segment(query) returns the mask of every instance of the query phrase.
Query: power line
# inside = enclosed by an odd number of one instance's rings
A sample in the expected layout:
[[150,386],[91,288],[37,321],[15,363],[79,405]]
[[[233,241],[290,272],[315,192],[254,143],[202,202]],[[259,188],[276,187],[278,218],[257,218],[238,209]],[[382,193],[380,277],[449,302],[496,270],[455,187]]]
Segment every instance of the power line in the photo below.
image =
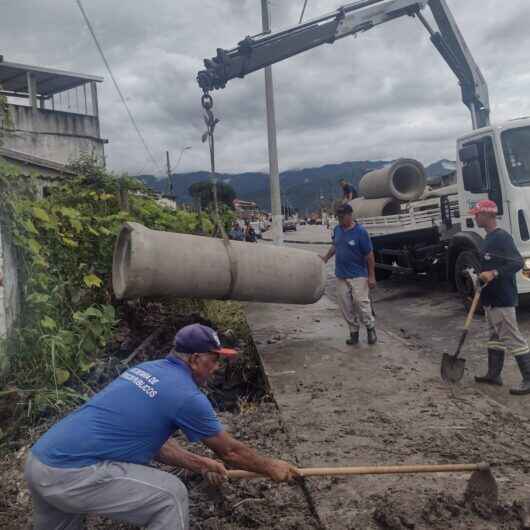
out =
[[137,134],[155,168],[162,173],[161,169],[150,149],[133,115],[124,97],[122,92],[103,51],[94,31],[91,23],[86,13],[80,0],[75,0],[80,10],[85,22],[98,50],[120,98],[126,110],[132,124]]
[[303,6],[299,20],[299,24],[301,24],[303,20],[305,12],[307,6],[308,0],[304,0],[304,2]]

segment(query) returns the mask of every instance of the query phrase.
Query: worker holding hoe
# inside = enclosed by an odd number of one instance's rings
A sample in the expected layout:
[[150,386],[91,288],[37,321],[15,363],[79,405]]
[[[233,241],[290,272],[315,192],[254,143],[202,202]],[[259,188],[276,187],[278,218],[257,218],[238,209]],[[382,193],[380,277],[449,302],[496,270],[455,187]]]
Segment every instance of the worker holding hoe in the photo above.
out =
[[83,514],[97,514],[151,529],[184,530],[189,529],[187,489],[178,477],[149,466],[152,459],[200,473],[212,484],[219,484],[227,474],[224,463],[186,451],[170,436],[180,429],[191,443],[201,441],[225,462],[239,468],[265,475],[276,481],[286,481],[297,475],[297,470],[287,462],[262,456],[224,431],[206,395],[199,389],[217,369],[220,358],[230,358],[236,355],[235,351],[222,348],[216,333],[209,327],[195,324],[182,328],[176,335],[173,349],[165,359],[146,362],[124,372],[83,406],[63,419],[42,436],[33,447],[27,460],[25,475],[32,496],[34,508],[34,529],[39,530],[66,529],[72,530],[82,528]]
[[487,234],[481,249],[481,268],[480,279],[486,284],[481,293],[481,300],[484,307],[490,330],[490,338],[488,342],[488,371],[485,376],[475,377],[476,382],[497,385],[502,385],[501,373],[504,366],[505,353],[508,352],[514,355],[523,378],[522,383],[509,391],[515,395],[530,394],[530,350],[527,342],[519,330],[516,318],[516,308],[518,300],[516,281],[516,273],[523,268],[524,262],[510,234],[497,226],[496,216],[498,211],[496,203],[490,200],[482,200],[470,211],[475,217],[477,226],[485,229]]
[[327,254],[321,257],[326,264],[335,254],[335,272],[337,279],[337,297],[341,310],[350,330],[350,338],[345,342],[349,345],[357,345],[359,341],[360,321],[367,329],[368,344],[372,345],[377,342],[377,338],[369,291],[376,286],[374,253],[369,234],[363,226],[354,221],[352,206],[345,204],[337,209],[339,224],[335,227],[332,238],[333,243]]

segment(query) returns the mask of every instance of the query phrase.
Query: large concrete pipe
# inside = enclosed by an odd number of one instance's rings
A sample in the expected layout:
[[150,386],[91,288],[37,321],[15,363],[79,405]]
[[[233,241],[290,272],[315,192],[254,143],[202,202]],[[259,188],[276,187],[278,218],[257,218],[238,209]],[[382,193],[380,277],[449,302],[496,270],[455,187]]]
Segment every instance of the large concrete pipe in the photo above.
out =
[[427,188],[421,198],[422,200],[429,198],[446,196],[458,194],[458,184],[453,184],[444,187],[431,189]]
[[385,197],[387,198],[373,199],[357,198],[349,202],[349,203],[353,210],[354,218],[359,219],[370,217],[375,217],[400,214],[401,210],[401,202],[392,197]]
[[425,169],[421,163],[415,160],[409,159],[400,159],[381,169],[372,171],[364,175],[359,184],[359,194],[366,199],[377,199],[387,197],[393,197],[401,201],[410,201],[417,200],[425,192],[426,180]]
[[316,253],[297,249],[231,241],[227,248],[222,239],[151,230],[138,223],[126,223],[122,228],[115,246],[113,261],[113,288],[118,299],[127,299],[139,297],[167,297],[215,299],[297,304],[310,304],[319,300],[324,292],[326,273],[324,264]]

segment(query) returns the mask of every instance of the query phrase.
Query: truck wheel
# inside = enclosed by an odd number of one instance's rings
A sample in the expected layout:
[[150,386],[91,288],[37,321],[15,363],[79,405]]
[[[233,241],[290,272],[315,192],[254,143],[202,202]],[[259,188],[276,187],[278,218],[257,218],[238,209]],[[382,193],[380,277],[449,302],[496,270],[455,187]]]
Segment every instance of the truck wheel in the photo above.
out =
[[[480,261],[477,252],[472,250],[465,250],[458,255],[455,263],[454,274],[456,288],[466,308],[469,309],[474,295],[474,290],[472,281],[465,272],[466,269],[472,268],[478,273],[480,270]],[[483,312],[482,306],[479,304],[477,310],[478,314]]]

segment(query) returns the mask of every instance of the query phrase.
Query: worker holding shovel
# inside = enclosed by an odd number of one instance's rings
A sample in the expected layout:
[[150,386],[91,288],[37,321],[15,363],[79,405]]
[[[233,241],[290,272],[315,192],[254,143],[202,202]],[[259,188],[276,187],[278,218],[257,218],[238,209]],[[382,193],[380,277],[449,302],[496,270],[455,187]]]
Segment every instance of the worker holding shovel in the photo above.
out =
[[476,382],[497,385],[502,385],[501,373],[503,369],[506,352],[514,354],[524,381],[520,385],[510,390],[513,395],[530,394],[530,352],[527,340],[520,334],[516,318],[516,308],[518,300],[516,281],[516,273],[523,268],[524,262],[510,234],[497,226],[496,216],[498,212],[496,203],[490,200],[482,200],[469,212],[475,216],[476,223],[479,228],[484,228],[487,234],[481,249],[481,268],[480,279],[486,284],[482,290],[481,297],[490,329],[490,338],[488,342],[488,370],[485,376],[475,377]]
[[262,456],[224,431],[207,397],[200,389],[216,370],[220,357],[234,357],[236,351],[222,348],[216,333],[209,327],[194,324],[183,328],[176,334],[174,347],[167,358],[143,363],[126,371],[79,409],[67,416],[42,436],[32,448],[26,464],[25,476],[33,499],[34,530],[66,529],[77,530],[82,528],[84,514],[102,514],[114,520],[126,522],[151,529],[189,530],[187,489],[179,478],[149,465],[152,459],[173,466],[201,473],[213,484],[219,484],[228,473],[222,462],[185,451],[171,436],[175,430],[181,430],[191,442],[201,441],[225,462],[237,467],[264,475],[276,481],[286,481],[298,475],[298,470],[287,462]]

